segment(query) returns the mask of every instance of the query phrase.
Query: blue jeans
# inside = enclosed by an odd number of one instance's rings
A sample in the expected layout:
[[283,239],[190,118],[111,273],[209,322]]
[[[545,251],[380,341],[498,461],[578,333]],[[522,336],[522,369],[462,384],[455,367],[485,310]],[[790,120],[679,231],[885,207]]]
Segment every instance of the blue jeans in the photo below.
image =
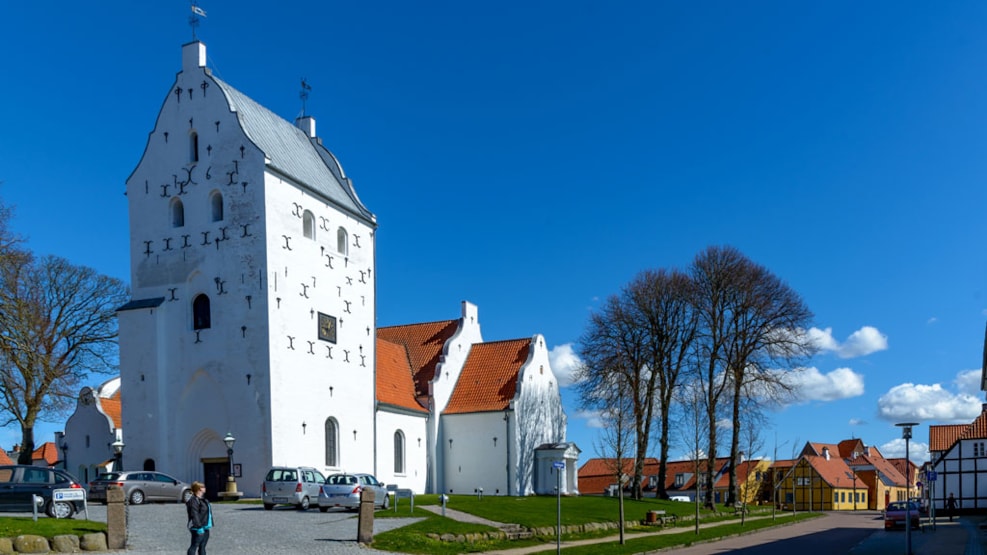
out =
[[191,541],[190,546],[187,551],[187,555],[196,555],[197,552],[200,555],[206,555],[206,545],[208,541],[210,532],[208,528],[200,534],[193,530],[191,532]]

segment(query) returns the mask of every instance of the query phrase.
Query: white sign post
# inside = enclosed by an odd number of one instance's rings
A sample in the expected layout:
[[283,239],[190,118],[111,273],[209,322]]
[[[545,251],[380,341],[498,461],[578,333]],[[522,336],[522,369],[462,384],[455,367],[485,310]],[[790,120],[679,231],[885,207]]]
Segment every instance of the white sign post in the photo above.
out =
[[557,485],[556,489],[557,493],[557,553],[561,553],[561,496],[562,472],[565,467],[565,463],[562,461],[553,461],[553,467],[557,473]]
[[53,491],[52,502],[61,502],[70,503],[74,501],[82,501],[86,517],[86,520],[89,520],[88,510],[88,506],[86,502],[86,490],[81,488],[67,488],[63,489],[56,489]]

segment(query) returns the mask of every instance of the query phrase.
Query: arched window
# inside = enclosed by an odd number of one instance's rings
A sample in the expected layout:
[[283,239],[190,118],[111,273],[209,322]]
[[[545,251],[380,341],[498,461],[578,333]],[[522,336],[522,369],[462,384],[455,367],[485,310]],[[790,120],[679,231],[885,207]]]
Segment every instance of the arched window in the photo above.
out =
[[337,233],[337,250],[339,254],[346,255],[348,254],[348,236],[346,231],[343,227],[339,227]]
[[208,296],[204,294],[200,294],[195,297],[193,301],[193,330],[207,329],[211,327],[210,302]]
[[148,471],[155,471],[156,467],[155,460],[149,458],[144,461],[143,466],[143,470]]
[[178,198],[172,199],[171,208],[171,219],[173,227],[184,227],[184,209],[182,201]]
[[189,143],[190,147],[189,158],[189,162],[194,163],[199,161],[198,135],[195,131],[191,131],[189,136],[190,140]]
[[329,467],[337,467],[339,459],[338,442],[338,423],[334,418],[330,417],[325,421],[325,464]]
[[397,430],[394,435],[394,474],[401,474],[405,472],[404,466],[405,454],[405,440],[403,432],[401,430]]
[[315,225],[315,218],[312,212],[306,209],[303,214],[303,234],[305,238],[315,239],[316,226]]
[[210,204],[212,220],[214,222],[222,221],[224,218],[223,198],[221,193],[215,190],[210,197]]

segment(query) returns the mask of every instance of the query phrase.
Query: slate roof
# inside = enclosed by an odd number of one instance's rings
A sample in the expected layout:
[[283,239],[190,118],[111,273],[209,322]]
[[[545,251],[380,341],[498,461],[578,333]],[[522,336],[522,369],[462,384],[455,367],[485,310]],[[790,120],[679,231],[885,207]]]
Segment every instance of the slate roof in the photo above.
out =
[[232,111],[236,112],[241,127],[246,135],[264,154],[269,161],[268,165],[356,216],[375,226],[375,216],[363,205],[335,157],[316,139],[312,139],[303,131],[261,105],[219,78],[211,76],[225,95]]
[[472,345],[457,383],[443,414],[456,414],[506,410],[516,393],[519,371],[528,358],[531,346],[531,338],[480,343]]
[[407,352],[403,346],[385,340],[377,337],[377,352],[376,395],[379,402],[414,411],[424,413],[428,412],[416,398],[413,376]]
[[458,320],[448,320],[436,322],[377,328],[377,338],[402,346],[406,349],[412,373],[414,377],[415,394],[420,398],[427,398],[429,391],[429,383],[434,377],[436,367],[439,362],[445,342],[454,335],[458,328]]

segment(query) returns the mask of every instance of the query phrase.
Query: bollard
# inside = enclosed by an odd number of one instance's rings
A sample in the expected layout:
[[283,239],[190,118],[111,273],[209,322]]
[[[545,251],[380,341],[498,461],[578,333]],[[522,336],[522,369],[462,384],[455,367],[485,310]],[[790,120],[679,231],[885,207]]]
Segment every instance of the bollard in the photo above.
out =
[[363,488],[360,494],[360,503],[358,515],[358,533],[357,542],[367,544],[373,541],[374,508],[375,496],[374,490],[369,488]]
[[111,484],[107,489],[106,493],[107,497],[107,547],[110,549],[126,549],[127,529],[125,499],[123,488]]
[[444,494],[440,494],[439,498],[441,502],[441,506],[442,510],[441,514],[444,518],[446,515],[446,504],[448,500],[448,496]]

